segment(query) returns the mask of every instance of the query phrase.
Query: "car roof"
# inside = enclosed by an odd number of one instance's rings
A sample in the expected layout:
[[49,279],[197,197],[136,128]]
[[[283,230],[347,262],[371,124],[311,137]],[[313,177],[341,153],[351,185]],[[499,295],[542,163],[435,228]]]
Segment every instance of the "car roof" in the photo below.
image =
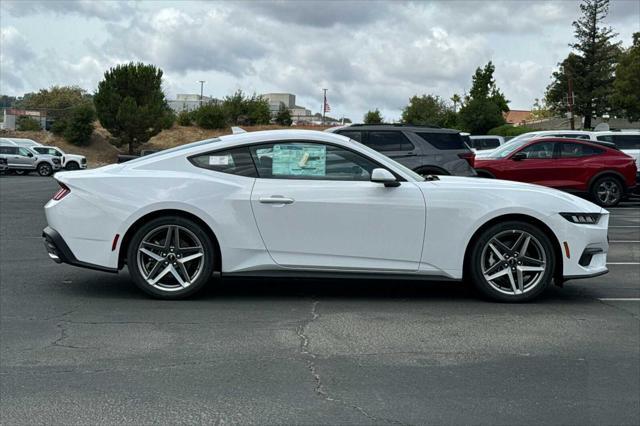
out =
[[404,130],[416,132],[422,132],[426,131],[438,133],[460,133],[458,130],[438,127],[439,126],[425,125],[418,125],[397,123],[385,124],[365,124],[357,123],[348,125],[335,127],[336,128],[327,129],[328,132],[334,132],[338,130],[348,129],[359,130]]
[[640,131],[603,131],[601,132],[595,132],[595,135],[598,136],[620,135],[639,135]]

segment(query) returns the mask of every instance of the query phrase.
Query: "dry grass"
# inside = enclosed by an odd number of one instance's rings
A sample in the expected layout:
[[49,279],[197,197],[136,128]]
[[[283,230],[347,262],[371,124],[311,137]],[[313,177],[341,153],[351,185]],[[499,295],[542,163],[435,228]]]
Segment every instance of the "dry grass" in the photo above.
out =
[[[183,144],[220,136],[231,134],[231,128],[212,130],[205,129],[195,126],[182,126],[174,125],[174,127],[164,131],[150,139],[148,143],[144,145],[144,149],[165,149],[175,147]],[[287,127],[275,125],[265,125],[261,126],[240,126],[245,130],[249,132],[255,131],[281,129],[298,129],[323,130],[330,126],[303,126]]]
[[[46,131],[0,131],[0,137],[28,138],[45,145],[56,146],[68,153],[86,156],[89,167],[96,167],[117,162],[117,154],[126,153],[126,146],[120,150],[109,142],[112,138],[108,131],[97,124],[89,145],[80,147],[69,143],[63,138]],[[220,130],[209,130],[194,126],[181,126],[175,125],[172,129],[165,130],[155,136],[147,143],[143,145],[143,149],[165,149],[200,140],[231,134],[231,128]],[[274,125],[264,126],[241,126],[247,131],[254,131],[280,129],[284,128],[291,129],[300,129],[323,130],[328,126],[307,126],[285,127]]]

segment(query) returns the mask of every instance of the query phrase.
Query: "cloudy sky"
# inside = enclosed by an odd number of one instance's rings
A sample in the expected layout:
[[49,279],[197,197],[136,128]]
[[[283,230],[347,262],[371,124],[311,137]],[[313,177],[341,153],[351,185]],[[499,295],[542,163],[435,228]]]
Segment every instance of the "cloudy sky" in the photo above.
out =
[[[17,95],[54,85],[77,85],[93,93],[106,69],[118,63],[137,61],[155,64],[163,69],[165,91],[170,98],[177,93],[199,93],[199,80],[206,80],[204,94],[222,97],[238,89],[248,92],[289,92],[297,94],[297,103],[315,112],[320,111],[322,88],[327,88],[333,116],[346,116],[359,121],[366,110],[379,107],[386,119],[396,119],[409,97],[415,94],[436,94],[446,98],[469,89],[473,70],[491,59],[495,64],[498,84],[510,101],[511,109],[529,109],[535,97],[541,97],[555,65],[567,55],[572,37],[571,23],[579,14],[578,1],[426,1],[422,2],[310,1],[287,2],[127,1],[23,1],[1,0],[0,5],[1,47],[0,52],[0,94]],[[614,27],[625,47],[631,43],[631,33],[640,30],[640,2],[633,0],[612,0],[607,24]]]

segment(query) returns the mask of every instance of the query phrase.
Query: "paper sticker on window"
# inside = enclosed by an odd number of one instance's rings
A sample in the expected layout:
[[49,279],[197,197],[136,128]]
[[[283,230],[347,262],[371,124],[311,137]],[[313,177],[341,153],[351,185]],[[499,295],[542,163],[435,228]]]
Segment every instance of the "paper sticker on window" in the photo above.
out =
[[230,155],[212,155],[210,156],[209,157],[209,165],[214,166],[226,166],[230,164]]
[[320,145],[282,144],[284,145],[274,145],[272,153],[272,174],[275,176],[279,175],[290,176],[326,176],[326,146]]

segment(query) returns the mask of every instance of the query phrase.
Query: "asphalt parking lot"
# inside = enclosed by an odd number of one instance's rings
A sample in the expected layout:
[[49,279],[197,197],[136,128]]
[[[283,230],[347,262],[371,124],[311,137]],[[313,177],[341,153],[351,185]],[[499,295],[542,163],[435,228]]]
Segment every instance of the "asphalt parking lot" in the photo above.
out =
[[186,301],[160,301],[149,299],[129,283],[127,271],[114,275],[55,264],[47,258],[40,236],[45,220],[42,207],[58,187],[50,178],[1,176],[0,185],[0,424],[94,424],[203,423],[226,424],[576,424],[636,425],[640,423],[640,201],[631,201],[611,210],[609,275],[552,288],[537,303],[516,305],[482,301],[464,284],[381,281],[224,280],[209,287],[202,296]]

